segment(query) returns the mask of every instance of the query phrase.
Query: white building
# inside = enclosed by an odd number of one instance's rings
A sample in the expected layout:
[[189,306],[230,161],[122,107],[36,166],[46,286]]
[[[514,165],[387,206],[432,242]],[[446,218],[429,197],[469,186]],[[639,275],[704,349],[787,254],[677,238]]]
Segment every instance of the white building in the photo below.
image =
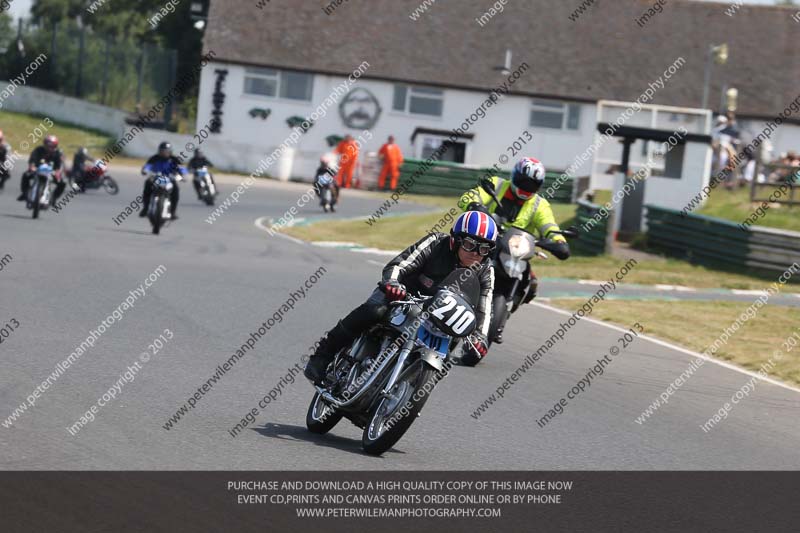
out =
[[[712,97],[732,86],[739,88],[740,124],[754,135],[797,94],[790,76],[773,75],[781,67],[798,64],[798,46],[791,57],[778,43],[795,35],[784,16],[791,10],[774,7],[743,7],[737,17],[724,17],[720,4],[678,0],[670,3],[670,14],[648,22],[646,31],[635,24],[645,3],[635,0],[619,0],[597,6],[575,21],[571,20],[572,4],[558,0],[528,0],[509,4],[482,26],[475,20],[486,12],[485,1],[473,0],[435,4],[413,21],[409,15],[419,6],[418,0],[375,0],[359,3],[344,3],[327,12],[315,2],[291,3],[275,1],[258,10],[249,2],[212,0],[203,51],[215,53],[215,60],[203,69],[199,98],[197,131],[218,119],[219,131],[206,146],[211,158],[249,171],[290,137],[292,130],[287,121],[317,117],[312,126],[282,153],[282,161],[266,172],[308,179],[322,154],[330,150],[328,137],[348,134],[363,140],[362,153],[374,152],[393,134],[406,157],[425,158],[459,126],[463,132],[443,158],[472,165],[509,167],[519,156],[537,156],[550,168],[587,176],[592,170],[592,158],[576,165],[576,158],[596,140],[597,102],[604,99],[693,107],[699,107],[708,44],[729,43],[731,65],[715,68],[711,86]],[[776,152],[800,148],[800,116],[798,112],[772,135]],[[491,106],[484,105],[489,94],[505,83],[509,93]],[[638,143],[632,147],[634,161],[652,149]],[[595,176],[595,186],[610,187],[611,181]],[[771,39],[763,40],[763,28],[770,28]],[[358,80],[349,85],[355,71]]]

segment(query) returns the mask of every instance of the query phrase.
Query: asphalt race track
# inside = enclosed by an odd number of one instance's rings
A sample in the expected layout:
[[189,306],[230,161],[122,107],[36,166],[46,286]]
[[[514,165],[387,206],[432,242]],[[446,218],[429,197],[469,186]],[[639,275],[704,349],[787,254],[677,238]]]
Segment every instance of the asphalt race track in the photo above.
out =
[[[510,469],[796,470],[800,465],[800,392],[762,382],[707,434],[700,428],[751,376],[707,362],[643,425],[634,421],[689,365],[692,355],[639,337],[598,378],[543,429],[535,423],[620,339],[621,331],[584,319],[477,420],[470,414],[568,317],[543,306],[527,306],[511,319],[504,344],[496,347],[477,369],[457,368],[438,386],[419,419],[396,447],[379,458],[365,456],[360,449],[361,430],[344,421],[327,436],[314,436],[305,430],[305,416],[313,388],[299,376],[235,438],[228,433],[279,381],[328,327],[367,297],[377,281],[385,257],[306,245],[270,235],[253,224],[258,217],[282,217],[309,186],[262,181],[251,188],[211,226],[204,221],[211,209],[198,202],[189,184],[183,184],[179,220],[153,237],[147,220],[131,217],[118,226],[111,220],[140,192],[141,178],[134,170],[111,167],[122,188],[115,198],[97,190],[77,197],[59,213],[45,212],[35,221],[16,199],[16,177],[0,195],[0,256],[13,256],[0,272],[0,325],[15,319],[20,325],[0,346],[0,422],[4,421],[71,352],[161,264],[167,268],[148,290],[9,427],[0,426],[0,469],[127,470],[395,469],[399,470]],[[162,427],[200,386],[322,265],[325,274],[233,368],[223,375],[169,431]],[[73,435],[67,430],[108,390],[166,328],[174,335],[91,421]],[[363,193],[346,194],[336,218],[367,215],[383,202]],[[220,202],[245,178],[220,177]],[[314,202],[300,209],[301,216],[322,214]],[[425,209],[402,202],[396,210]]]

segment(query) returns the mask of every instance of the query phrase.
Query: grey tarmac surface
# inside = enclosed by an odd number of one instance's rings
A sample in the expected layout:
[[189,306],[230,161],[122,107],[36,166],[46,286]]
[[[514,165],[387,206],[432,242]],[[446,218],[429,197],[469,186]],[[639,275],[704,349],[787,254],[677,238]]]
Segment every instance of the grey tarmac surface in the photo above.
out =
[[[543,307],[527,306],[512,318],[504,344],[494,347],[487,360],[474,369],[457,367],[437,388],[420,417],[396,447],[378,459],[360,453],[361,430],[344,421],[325,437],[307,433],[304,421],[313,388],[299,376],[256,417],[256,421],[235,438],[228,433],[280,380],[327,328],[365,299],[375,285],[385,258],[300,244],[268,235],[253,225],[257,217],[282,217],[308,186],[259,181],[212,226],[203,221],[211,210],[197,201],[189,184],[183,184],[180,220],[153,237],[145,219],[130,218],[117,227],[111,220],[140,192],[141,176],[111,165],[122,192],[113,198],[97,190],[76,198],[60,213],[45,212],[36,222],[16,199],[16,178],[0,196],[0,255],[14,258],[0,270],[0,324],[17,319],[21,326],[0,344],[0,423],[5,418],[160,264],[167,270],[99,340],[8,428],[0,425],[0,469],[142,469],[165,470],[202,469],[268,470],[285,469],[655,469],[798,469],[800,465],[800,393],[762,382],[711,433],[699,429],[751,377],[711,363],[707,363],[642,426],[633,421],[691,363],[691,355],[642,339],[636,340],[544,429],[534,422],[573,387],[622,335],[617,330],[582,320],[477,420],[470,414],[568,317]],[[163,426],[187,400],[321,265],[326,273],[289,312],[168,431]],[[168,327],[175,335],[95,417],[73,437],[67,430]],[[346,196],[335,218],[370,214],[383,200],[354,192]],[[244,178],[220,177],[220,201]],[[318,216],[319,208],[313,204],[301,208],[301,214]],[[425,209],[405,202],[398,209]]]

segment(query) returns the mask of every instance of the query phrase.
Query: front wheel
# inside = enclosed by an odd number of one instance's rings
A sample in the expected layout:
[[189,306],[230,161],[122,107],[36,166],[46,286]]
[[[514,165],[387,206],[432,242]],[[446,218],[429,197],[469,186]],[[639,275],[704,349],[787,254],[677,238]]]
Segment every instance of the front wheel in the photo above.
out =
[[490,346],[498,331],[502,331],[510,314],[507,308],[507,301],[504,295],[499,294],[495,294],[492,304],[492,314],[490,324],[488,343]]
[[307,413],[306,424],[309,431],[316,434],[324,434],[330,431],[342,418],[342,413],[335,410],[328,402],[324,400],[318,391],[313,397]]
[[400,376],[396,384],[388,394],[378,399],[377,406],[372,410],[369,422],[364,429],[362,437],[362,447],[365,452],[371,455],[381,455],[399,441],[417,417],[428,398],[433,387],[432,383],[437,373],[434,369],[421,362],[419,362],[408,367]]
[[159,197],[156,202],[155,213],[151,219],[152,227],[152,233],[156,235],[160,234],[160,229],[163,223],[162,215],[163,211],[163,205],[164,199]]
[[103,181],[103,185],[104,189],[108,194],[113,195],[118,194],[119,190],[118,184],[116,182],[112,177],[106,176]]
[[34,195],[34,201],[32,207],[32,219],[38,219],[41,203],[41,198],[42,192],[38,184],[34,187],[36,187]]

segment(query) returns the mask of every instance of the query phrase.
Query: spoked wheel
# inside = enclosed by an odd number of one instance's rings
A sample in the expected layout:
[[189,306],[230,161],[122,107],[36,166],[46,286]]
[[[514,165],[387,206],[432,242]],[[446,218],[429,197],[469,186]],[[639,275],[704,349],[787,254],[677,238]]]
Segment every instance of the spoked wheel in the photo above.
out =
[[364,429],[362,437],[362,446],[365,452],[372,455],[380,455],[393,446],[404,434],[415,420],[428,398],[430,391],[426,391],[425,384],[431,382],[436,374],[434,369],[418,361],[410,366],[401,374],[392,390],[386,395],[378,398],[376,407],[372,410],[369,422]]
[[112,195],[116,195],[119,191],[118,185],[114,179],[107,175],[103,181],[103,185],[104,189],[108,194]]
[[341,419],[343,415],[337,411],[317,392],[313,397],[307,413],[306,424],[309,431],[316,434],[324,434],[330,431]]

